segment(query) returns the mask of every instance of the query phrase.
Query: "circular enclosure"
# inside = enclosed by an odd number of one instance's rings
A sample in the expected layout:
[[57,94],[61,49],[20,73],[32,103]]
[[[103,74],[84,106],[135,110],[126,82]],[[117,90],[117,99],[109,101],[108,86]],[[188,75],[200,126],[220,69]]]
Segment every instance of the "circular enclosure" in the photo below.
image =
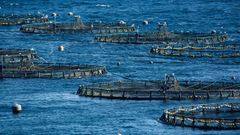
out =
[[32,63],[37,57],[37,54],[35,50],[31,49],[6,49],[0,48],[0,65],[4,66],[5,67],[15,67],[20,65],[24,66],[22,65],[28,65]]
[[20,29],[22,32],[27,33],[47,34],[64,33],[82,33],[86,32],[98,34],[99,33],[116,33],[133,32],[135,31],[135,27],[124,24],[118,24],[108,23],[110,24],[104,23],[84,23],[84,24],[81,22],[63,23],[59,23],[52,22],[48,23],[44,23],[34,24],[23,25]]
[[156,32],[152,32],[138,33],[140,32],[135,33],[121,34],[102,35],[96,36],[96,40],[100,42],[111,42],[115,43],[134,44],[214,44],[224,42],[228,40],[227,35],[223,33],[196,33],[192,32],[178,33],[170,32],[165,28],[161,28]]
[[85,86],[80,86],[77,92],[77,94],[81,96],[92,97],[96,97],[114,99],[122,99],[145,100],[165,100],[169,99],[173,100],[192,99],[200,99],[221,98],[240,97],[240,83],[220,82],[212,82],[190,81],[177,81],[176,79],[172,79],[167,76],[165,80],[145,81],[132,81],[101,83]]
[[201,58],[201,57],[218,58],[239,58],[240,56],[240,45],[224,45],[220,44],[202,45],[197,44],[195,45],[163,45],[156,48],[152,48],[151,51],[151,53],[158,54],[165,56],[186,57]]
[[106,71],[105,67],[96,66],[90,65],[76,65],[61,63],[46,63],[42,64],[35,64],[28,66],[23,66],[4,68],[2,70],[2,77],[5,78],[80,78],[86,76],[90,76],[101,75],[106,74],[107,71]]
[[38,15],[4,15],[0,16],[0,26],[5,26],[18,25],[27,24],[34,23],[47,22],[48,20],[48,18],[44,16]]
[[207,129],[221,129],[219,130],[228,129],[240,129],[240,103],[223,103],[219,104],[212,104],[200,105],[188,107],[182,107],[165,110],[160,119],[162,121],[167,124],[179,126],[183,126],[196,128]]

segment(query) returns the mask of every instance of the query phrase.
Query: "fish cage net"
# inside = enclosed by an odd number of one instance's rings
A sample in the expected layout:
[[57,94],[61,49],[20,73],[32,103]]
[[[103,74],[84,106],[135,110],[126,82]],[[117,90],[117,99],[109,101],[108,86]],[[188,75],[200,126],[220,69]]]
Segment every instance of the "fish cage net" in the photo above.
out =
[[227,35],[224,33],[216,33],[218,32],[212,33],[196,33],[192,32],[182,33],[174,33],[170,32],[165,28],[159,28],[157,32],[134,33],[122,34],[101,35],[96,36],[95,39],[96,41],[103,42],[121,43],[130,44],[214,44],[224,42],[228,40]]
[[0,26],[18,25],[27,24],[33,23],[37,23],[48,22],[48,18],[46,16],[36,15],[1,15],[0,18]]
[[86,76],[90,76],[101,75],[106,74],[107,71],[106,71],[105,67],[90,65],[76,65],[64,63],[35,63],[33,64],[28,66],[8,67],[2,69],[2,77],[5,78],[80,78]]
[[116,33],[133,32],[135,31],[135,27],[134,26],[130,26],[126,24],[120,24],[108,23],[110,24],[104,23],[89,23],[83,24],[82,22],[66,23],[56,23],[52,22],[50,23],[46,23],[32,24],[24,25],[19,29],[23,32],[28,33],[48,34],[61,33],[75,33],[88,32],[97,34],[102,33]]
[[0,65],[1,65],[5,67],[11,67],[21,65],[21,66],[26,65],[28,65],[32,63],[37,57],[37,52],[35,50],[31,49],[8,49],[0,48]]
[[160,118],[160,120],[167,124],[181,126],[182,126],[205,129],[218,129],[222,130],[227,129],[240,129],[240,116],[239,118],[240,110],[240,103],[224,103],[220,104],[207,104],[188,107],[181,107],[165,110]]
[[151,51],[151,53],[158,54],[165,56],[171,56],[188,57],[208,57],[227,58],[239,58],[240,56],[240,46],[238,45],[220,45],[216,44],[218,45],[163,45],[156,48],[152,48]]
[[169,99],[173,100],[192,99],[202,99],[219,98],[240,97],[240,83],[220,82],[210,82],[188,81],[183,81],[171,80],[166,78],[165,80],[145,81],[125,81],[106,83],[100,83],[91,85],[83,86],[79,86],[77,94],[81,96],[91,97],[95,97],[115,99],[124,99],[145,100],[165,100]]
[[123,43],[126,44],[212,44],[219,43],[227,41],[227,36],[223,34],[171,34],[168,36],[164,36],[163,34],[159,33],[142,33],[144,34],[138,33],[134,33],[136,34],[123,34],[115,35],[117,34],[108,35],[104,35],[96,36],[95,39],[96,41],[101,42]]

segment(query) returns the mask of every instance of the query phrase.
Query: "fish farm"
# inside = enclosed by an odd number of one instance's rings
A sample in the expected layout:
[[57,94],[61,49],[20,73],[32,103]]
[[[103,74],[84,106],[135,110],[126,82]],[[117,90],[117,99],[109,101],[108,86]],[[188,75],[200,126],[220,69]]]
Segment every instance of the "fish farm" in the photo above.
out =
[[216,129],[220,130],[235,129],[240,129],[240,119],[239,115],[240,111],[240,103],[223,103],[221,104],[206,104],[187,107],[181,107],[165,110],[160,119],[162,121],[167,124],[178,126],[188,127],[204,129]]
[[0,18],[0,26],[6,26],[19,25],[26,24],[35,23],[39,23],[48,22],[48,18],[47,16],[37,15],[1,15]]
[[165,56],[188,57],[209,57],[228,58],[239,58],[240,56],[240,46],[238,45],[224,45],[220,44],[204,45],[194,44],[196,45],[162,45],[156,48],[152,48],[151,51],[151,53],[158,54]]
[[167,75],[165,80],[146,81],[129,81],[106,83],[100,83],[87,86],[80,86],[77,92],[77,94],[81,96],[92,97],[96,97],[112,99],[123,99],[144,100],[171,100],[194,99],[202,99],[221,98],[225,98],[240,97],[240,83],[222,82],[213,82],[191,81],[177,81],[175,77],[171,75]]
[[224,33],[215,32],[209,33],[196,33],[192,32],[180,33],[175,33],[169,32],[166,23],[159,25],[158,26],[158,31],[156,32],[134,33],[129,33],[105,35],[100,35],[95,37],[95,40],[101,42],[121,43],[128,44],[214,44],[224,42],[228,40],[227,35]]
[[240,135],[240,0],[91,0],[0,0],[0,124],[0,135],[76,135],[80,134],[87,135],[234,135]]
[[105,68],[105,67],[96,66],[90,65],[77,65],[62,63],[36,63],[38,64],[33,64],[29,66],[20,66],[12,68],[13,67],[7,67],[3,66],[3,68],[1,70],[2,74],[2,78],[63,78],[67,79],[74,78],[79,78],[87,76],[94,76],[106,74],[107,72]]
[[0,63],[5,66],[12,66],[23,65],[21,66],[31,64],[36,58],[37,60],[37,52],[35,50],[31,49],[8,49],[0,48]]
[[45,34],[64,33],[86,33],[86,32],[98,34],[101,33],[118,33],[133,32],[135,31],[135,27],[124,23],[104,23],[100,22],[88,23],[84,23],[81,21],[79,15],[73,23],[63,23],[55,22],[43,23],[33,24],[23,25],[19,30],[25,33],[30,33]]

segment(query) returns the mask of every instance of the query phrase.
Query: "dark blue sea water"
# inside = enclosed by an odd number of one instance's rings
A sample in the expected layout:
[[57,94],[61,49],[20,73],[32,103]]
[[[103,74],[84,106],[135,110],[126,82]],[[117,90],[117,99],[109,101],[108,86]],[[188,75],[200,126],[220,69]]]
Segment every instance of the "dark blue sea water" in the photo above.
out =
[[[193,101],[189,100],[183,101],[133,101],[111,100],[80,97],[74,94],[77,90],[79,85],[95,83],[101,81],[112,81],[128,79],[146,80],[151,79],[163,79],[165,73],[175,73],[178,79],[184,79],[208,81],[231,81],[232,76],[236,77],[236,81],[240,82],[240,65],[231,63],[231,59],[226,61],[211,59],[184,59],[168,58],[150,54],[151,47],[156,45],[125,45],[97,43],[91,34],[38,35],[24,34],[18,31],[19,26],[0,27],[0,48],[34,48],[42,58],[50,62],[66,62],[102,65],[107,67],[109,73],[105,76],[92,78],[72,79],[6,79],[0,80],[0,134],[84,134],[104,134],[115,135],[120,132],[124,135],[133,134],[133,135],[144,134],[154,135],[163,134],[167,135],[174,134],[240,134],[240,130],[218,131],[206,131],[188,128],[169,126],[157,121],[164,109],[183,105],[190,105],[207,103],[233,101],[238,102],[240,100],[207,100]],[[139,31],[154,30],[157,22],[167,21],[171,30],[176,31],[190,31],[209,32],[214,29],[220,31],[227,31],[233,43],[239,43],[240,36],[235,32],[240,30],[240,2],[236,0],[152,0],[145,1],[133,0],[110,1],[104,0],[32,0],[2,0],[0,3],[0,14],[37,14],[38,12],[50,15],[53,11],[60,14],[56,21],[61,21],[72,20],[66,15],[70,11],[80,15],[84,21],[96,21],[115,22],[122,20],[139,26]],[[13,115],[11,111],[11,106],[15,101],[23,105],[23,112],[18,115]],[[65,52],[58,52],[56,47],[60,45],[65,45]],[[143,26],[141,22],[145,19],[150,20],[150,26]],[[150,64],[151,60],[155,64]],[[116,64],[120,62],[120,67]]]

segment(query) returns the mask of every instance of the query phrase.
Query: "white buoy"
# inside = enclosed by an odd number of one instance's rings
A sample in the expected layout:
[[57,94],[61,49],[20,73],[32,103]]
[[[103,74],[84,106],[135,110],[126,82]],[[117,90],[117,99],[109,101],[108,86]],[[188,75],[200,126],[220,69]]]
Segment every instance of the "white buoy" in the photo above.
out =
[[20,104],[16,103],[14,103],[12,107],[12,112],[15,114],[20,113],[22,110],[22,106]]
[[44,18],[48,18],[48,15],[45,15]]
[[52,16],[56,17],[57,15],[57,13],[52,13]]
[[120,23],[119,24],[123,25],[127,23],[126,22],[122,20],[118,22]]
[[143,23],[144,25],[148,25],[149,24],[148,20],[144,20]]
[[213,34],[217,33],[216,30],[212,30],[211,33]]
[[59,46],[58,47],[59,52],[60,51],[64,51],[64,47],[65,46],[61,45]]
[[69,16],[73,16],[75,14],[73,12],[69,12],[68,14]]
[[167,22],[163,22],[163,25],[167,25]]
[[236,77],[234,76],[231,77],[232,80],[236,80]]

